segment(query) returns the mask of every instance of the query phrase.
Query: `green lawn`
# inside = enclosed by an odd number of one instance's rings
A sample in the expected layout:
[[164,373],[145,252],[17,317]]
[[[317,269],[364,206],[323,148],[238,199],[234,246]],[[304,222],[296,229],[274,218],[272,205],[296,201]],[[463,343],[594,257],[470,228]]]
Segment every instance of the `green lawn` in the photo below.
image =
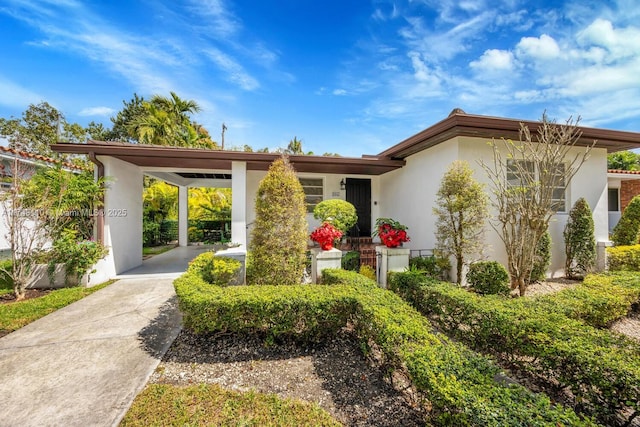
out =
[[0,336],[14,331],[54,311],[70,304],[88,295],[101,289],[114,282],[114,279],[89,288],[82,287],[64,288],[52,291],[47,295],[37,298],[0,305]]
[[143,247],[143,256],[148,256],[157,255],[168,251],[175,248],[176,247],[175,243],[170,245],[166,245],[150,247]]
[[137,396],[122,422],[120,426],[146,426],[151,425],[174,426],[219,425],[230,426],[341,426],[338,422],[317,405],[291,399],[283,399],[273,394],[265,394],[252,391],[241,393],[226,390],[215,384],[206,384],[183,387],[170,385],[150,384]]

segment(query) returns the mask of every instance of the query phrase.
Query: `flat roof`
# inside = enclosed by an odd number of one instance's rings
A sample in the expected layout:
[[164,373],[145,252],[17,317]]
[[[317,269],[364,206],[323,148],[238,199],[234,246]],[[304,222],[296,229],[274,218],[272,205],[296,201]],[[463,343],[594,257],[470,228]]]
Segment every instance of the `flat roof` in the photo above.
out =
[[[262,153],[164,146],[118,142],[109,142],[89,140],[86,144],[64,143],[58,143],[51,146],[54,151],[59,152],[78,154],[91,154],[109,156],[143,167],[173,167],[179,169],[190,169],[231,170],[231,162],[236,161],[246,162],[247,170],[267,170],[272,162],[282,155],[278,153]],[[403,167],[405,162],[401,160],[370,156],[358,158],[331,156],[297,155],[288,155],[290,161],[297,172],[346,174],[357,175],[379,175]]]
[[[462,136],[496,139],[502,138],[515,140],[519,140],[519,132],[521,123],[527,126],[533,135],[537,132],[540,122],[467,114],[456,108],[447,118],[420,132],[381,152],[376,156],[397,159],[402,159],[455,137]],[[575,145],[582,146],[590,146],[596,140],[596,147],[606,148],[608,152],[613,152],[640,148],[640,133],[596,128],[581,127],[577,128],[583,133]]]

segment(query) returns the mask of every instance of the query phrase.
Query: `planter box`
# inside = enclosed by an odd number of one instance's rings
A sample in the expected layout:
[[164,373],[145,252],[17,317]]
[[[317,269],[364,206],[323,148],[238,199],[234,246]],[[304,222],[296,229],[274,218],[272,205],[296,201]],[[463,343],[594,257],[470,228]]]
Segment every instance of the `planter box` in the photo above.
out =
[[79,285],[86,287],[89,282],[89,275],[86,274],[78,280],[75,276],[69,278],[69,283],[65,284],[65,279],[64,264],[57,264],[54,272],[53,283],[50,279],[48,273],[48,264],[36,264],[33,270],[33,273],[29,282],[26,287],[28,289],[44,289],[70,287]]
[[341,269],[342,251],[335,248],[328,250],[323,250],[319,248],[314,248],[310,250],[312,258],[311,279],[313,284],[317,283],[322,274],[322,270],[329,268]]
[[410,249],[404,248],[389,248],[385,246],[376,246],[376,253],[378,261],[377,266],[377,281],[380,286],[386,289],[387,285],[388,273],[394,271],[402,272],[406,270],[409,266]]

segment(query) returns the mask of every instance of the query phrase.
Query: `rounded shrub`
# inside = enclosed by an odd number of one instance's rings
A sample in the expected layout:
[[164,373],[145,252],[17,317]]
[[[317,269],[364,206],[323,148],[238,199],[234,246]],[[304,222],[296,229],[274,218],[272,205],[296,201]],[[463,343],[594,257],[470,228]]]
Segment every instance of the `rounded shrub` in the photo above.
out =
[[640,231],[640,196],[635,196],[624,210],[620,219],[616,226],[614,228],[611,238],[615,246],[630,245],[638,244],[638,235]]
[[230,283],[235,281],[240,271],[242,266],[241,262],[233,258],[221,256],[217,257],[212,250],[199,255],[189,263],[188,271],[197,274],[205,281],[211,284],[219,286],[226,286]]
[[569,218],[564,230],[565,250],[566,259],[565,262],[565,275],[570,278],[584,276],[594,268],[596,259],[596,244],[594,230],[594,223],[592,213],[587,201],[583,198],[578,199],[569,213]]
[[493,294],[508,295],[510,291],[509,282],[509,276],[507,270],[499,263],[495,261],[480,261],[470,265],[469,270],[466,277],[467,281],[476,292],[487,295]]
[[323,222],[328,222],[341,231],[345,233],[355,225],[358,217],[354,205],[346,201],[339,199],[329,199],[321,202],[316,205],[313,212],[314,218]]

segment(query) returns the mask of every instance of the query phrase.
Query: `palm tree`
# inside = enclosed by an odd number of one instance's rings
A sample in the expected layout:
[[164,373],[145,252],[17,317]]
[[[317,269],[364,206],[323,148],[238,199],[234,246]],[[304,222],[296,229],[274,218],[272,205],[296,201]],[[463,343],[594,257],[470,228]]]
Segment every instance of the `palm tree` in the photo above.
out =
[[305,154],[303,152],[302,145],[302,141],[298,140],[296,136],[294,136],[294,137],[289,143],[284,153],[297,155],[301,154]]

